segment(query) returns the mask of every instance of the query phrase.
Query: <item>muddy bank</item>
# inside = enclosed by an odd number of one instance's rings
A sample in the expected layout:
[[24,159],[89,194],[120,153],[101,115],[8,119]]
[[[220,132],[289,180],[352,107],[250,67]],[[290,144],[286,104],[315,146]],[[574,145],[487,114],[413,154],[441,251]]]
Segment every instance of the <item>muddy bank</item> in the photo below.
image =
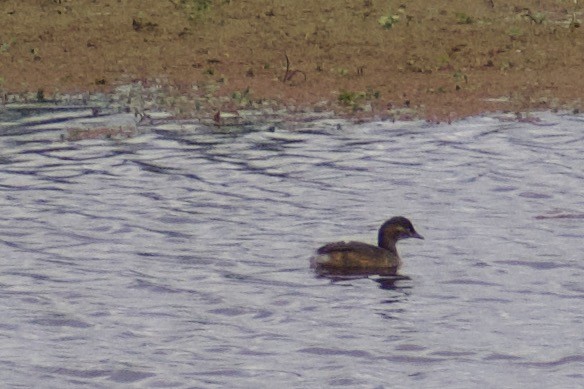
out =
[[10,0],[0,3],[0,83],[3,94],[28,92],[48,100],[59,93],[84,92],[110,92],[119,85],[137,83],[146,88],[155,87],[165,92],[158,100],[182,116],[207,115],[211,112],[279,105],[293,110],[305,107],[329,109],[358,116],[409,114],[430,118],[451,119],[486,111],[562,108],[580,109],[584,81],[581,75],[584,51],[581,5],[572,1],[477,1],[472,4],[464,0],[428,2],[420,0],[403,2],[372,0],[357,1],[321,0],[296,3],[268,0],[242,1],[212,0],[113,0],[96,3],[89,0],[33,0],[25,2]]

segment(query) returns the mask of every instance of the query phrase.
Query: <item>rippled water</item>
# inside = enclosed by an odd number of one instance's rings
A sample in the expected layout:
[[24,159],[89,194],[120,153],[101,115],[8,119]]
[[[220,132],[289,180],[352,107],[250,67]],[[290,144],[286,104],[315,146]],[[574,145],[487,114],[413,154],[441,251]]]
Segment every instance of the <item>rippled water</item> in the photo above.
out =
[[[64,142],[59,138],[72,119],[51,120],[46,112],[5,110],[1,115],[0,224],[1,274],[0,377],[5,387],[116,387],[126,384],[144,388],[239,387],[303,387],[424,388],[582,387],[584,380],[584,117],[541,113],[535,123],[506,122],[494,117],[475,118],[450,125],[428,125],[422,122],[353,124],[331,119],[277,128],[275,132],[232,128],[220,130],[191,123],[158,122],[140,127],[140,135],[129,139]],[[408,216],[426,240],[400,242],[404,279],[388,284],[365,278],[335,282],[314,276],[307,264],[313,249],[326,242],[348,237],[373,243],[380,223],[394,215]],[[110,120],[133,121],[122,115]]]

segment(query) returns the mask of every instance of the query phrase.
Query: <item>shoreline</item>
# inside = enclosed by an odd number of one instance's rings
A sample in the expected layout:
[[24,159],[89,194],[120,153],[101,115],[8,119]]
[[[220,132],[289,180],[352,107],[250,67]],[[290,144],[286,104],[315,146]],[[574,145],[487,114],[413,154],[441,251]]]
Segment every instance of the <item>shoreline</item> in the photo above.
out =
[[[461,120],[483,117],[491,117],[503,122],[529,123],[535,125],[545,125],[540,119],[546,112],[558,114],[580,114],[579,109],[499,110],[461,117],[441,119],[436,117],[428,118],[411,108],[394,108],[383,113],[368,111],[356,113],[336,110],[332,104],[323,104],[316,106],[285,106],[274,101],[248,102],[231,110],[221,111],[209,108],[212,104],[206,105],[194,100],[188,100],[184,94],[170,99],[163,86],[145,88],[139,83],[118,87],[111,93],[56,94],[50,98],[39,93],[28,93],[5,95],[5,99],[0,106],[0,114],[7,113],[7,118],[16,118],[0,124],[3,133],[10,134],[12,129],[28,125],[41,130],[50,128],[59,130],[60,134],[54,141],[78,141],[94,139],[106,139],[121,140],[136,137],[157,127],[182,131],[195,128],[228,133],[252,131],[269,132],[294,131],[300,128],[310,128],[311,123],[325,122],[338,129],[345,126],[377,122],[401,123],[405,124],[416,122],[423,126],[445,124],[449,125]],[[43,113],[40,121],[28,122],[26,112]],[[185,115],[182,109],[185,105],[189,107],[198,106],[197,110]],[[180,104],[174,104],[174,98],[178,98]],[[233,98],[225,97],[222,101],[229,101]]]
[[[15,110],[80,111],[85,110],[92,113],[87,117],[94,117],[121,114],[133,114],[139,124],[142,120],[157,119],[197,122],[218,127],[242,124],[248,125],[257,124],[251,118],[269,118],[268,122],[289,122],[294,123],[324,119],[337,119],[355,123],[376,122],[403,122],[422,121],[433,124],[450,123],[468,118],[484,116],[500,117],[521,122],[532,122],[532,114],[547,112],[554,113],[560,112],[577,115],[582,112],[579,108],[565,107],[542,107],[538,109],[505,109],[486,111],[462,117],[445,118],[429,117],[409,106],[392,107],[382,111],[374,111],[371,107],[356,111],[334,102],[323,101],[314,105],[292,105],[273,100],[249,101],[234,103],[234,96],[205,97],[185,95],[170,96],[166,87],[159,85],[146,88],[139,82],[116,87],[111,93],[102,92],[59,93],[47,97],[44,93],[27,92],[12,94],[4,94],[0,102],[0,111]],[[508,99],[497,99],[494,103],[501,104],[508,103]],[[229,106],[230,109],[216,109],[217,106]]]

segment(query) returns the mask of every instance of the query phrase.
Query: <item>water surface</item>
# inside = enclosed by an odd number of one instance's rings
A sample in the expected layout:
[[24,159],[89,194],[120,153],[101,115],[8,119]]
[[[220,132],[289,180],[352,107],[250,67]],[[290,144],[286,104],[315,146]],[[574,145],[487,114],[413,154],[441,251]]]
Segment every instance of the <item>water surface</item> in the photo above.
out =
[[[526,123],[482,116],[448,125],[431,125],[421,122],[352,124],[335,118],[275,128],[274,132],[244,128],[216,128],[188,122],[157,121],[139,125],[138,135],[128,139],[60,140],[65,129],[84,120],[109,120],[133,125],[133,116],[87,119],[78,110],[55,121],[56,112],[5,110],[0,114],[0,213],[0,275],[2,316],[0,320],[0,378],[6,387],[80,387],[110,388],[125,385],[148,388],[271,387],[431,388],[580,387],[584,381],[584,253],[584,117],[541,113],[539,122]],[[425,239],[400,242],[404,278],[390,285],[371,278],[337,281],[317,277],[308,267],[308,258],[320,244],[344,238],[374,242],[379,225],[394,214],[408,216]]]

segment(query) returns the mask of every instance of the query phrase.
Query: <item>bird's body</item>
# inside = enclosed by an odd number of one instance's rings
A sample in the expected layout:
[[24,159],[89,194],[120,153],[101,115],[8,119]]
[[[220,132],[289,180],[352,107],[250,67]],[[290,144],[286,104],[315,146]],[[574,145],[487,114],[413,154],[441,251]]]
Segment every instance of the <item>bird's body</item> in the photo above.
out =
[[311,260],[311,266],[321,273],[334,274],[377,274],[388,275],[395,274],[401,264],[401,259],[398,254],[396,247],[397,240],[408,238],[424,239],[415,230],[411,222],[403,217],[394,217],[385,222],[379,229],[377,246],[355,241],[347,242],[337,242],[326,244],[318,249],[315,256]]

